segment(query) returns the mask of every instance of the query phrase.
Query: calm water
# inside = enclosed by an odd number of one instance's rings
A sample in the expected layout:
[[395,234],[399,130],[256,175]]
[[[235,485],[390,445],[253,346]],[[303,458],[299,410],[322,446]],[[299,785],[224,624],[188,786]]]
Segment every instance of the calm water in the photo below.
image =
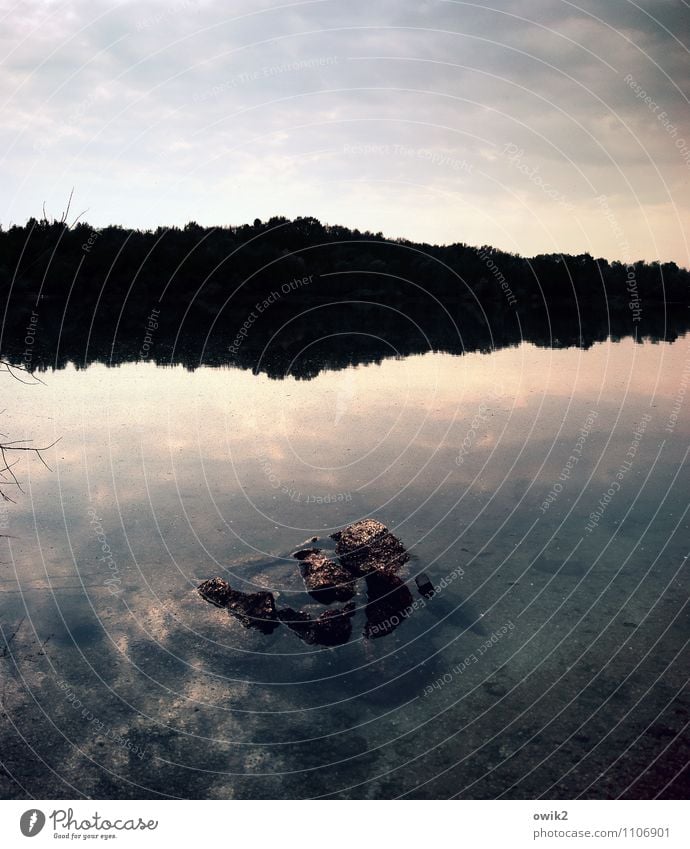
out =
[[[15,469],[24,489],[4,511],[0,570],[2,706],[2,796],[71,797],[428,797],[677,797],[688,782],[679,772],[688,759],[687,608],[689,400],[678,406],[690,365],[689,336],[670,344],[602,343],[588,349],[551,350],[527,344],[490,354],[422,355],[320,374],[314,380],[276,379],[233,368],[161,368],[149,363],[49,372],[40,386],[7,385],[3,432],[44,444],[62,438],[45,456],[53,470],[26,456]],[[336,648],[307,645],[283,627],[265,636],[202,601],[193,589],[203,579],[220,574],[239,589],[271,588],[279,605],[304,606],[308,600],[289,553],[310,536],[322,537],[365,515],[376,517],[393,529],[413,555],[404,578],[423,572],[449,585],[379,639],[364,639],[366,593],[358,595],[351,642]]]

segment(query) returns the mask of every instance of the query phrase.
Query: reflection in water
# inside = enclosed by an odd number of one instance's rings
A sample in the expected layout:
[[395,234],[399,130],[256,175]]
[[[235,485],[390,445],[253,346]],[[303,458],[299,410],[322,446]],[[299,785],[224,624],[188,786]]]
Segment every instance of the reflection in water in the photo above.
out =
[[365,637],[372,639],[392,633],[413,610],[413,597],[406,585],[398,576],[386,574],[374,573],[367,576],[366,580],[368,596],[368,602],[366,608],[366,623],[364,631]]
[[[186,365],[230,364],[278,378],[288,374],[308,380],[322,371],[434,351],[455,353],[495,351],[527,341],[543,347],[590,346],[596,342],[630,336],[671,341],[688,329],[688,272],[673,263],[636,263],[630,267],[589,256],[543,255],[529,259],[489,248],[477,250],[465,244],[430,246],[324,225],[312,218],[276,219],[235,228],[191,228],[128,233],[115,226],[96,231],[78,223],[74,229],[38,220],[0,233],[3,257],[2,278],[7,290],[0,353],[32,367],[140,361]],[[98,236],[98,250],[90,250],[94,233]],[[333,420],[337,426],[342,415],[336,406]],[[350,386],[342,387],[345,405]]]
[[[54,472],[26,462],[16,469],[26,491],[4,516],[0,571],[2,710],[0,791],[5,798],[149,798],[305,798],[322,795],[388,798],[405,794],[423,798],[648,797],[677,794],[688,751],[681,732],[690,716],[682,649],[687,636],[687,520],[690,425],[681,396],[690,350],[687,337],[672,343],[603,342],[588,349],[541,348],[532,344],[458,357],[435,353],[358,366],[343,390],[343,374],[322,370],[310,381],[231,369],[157,368],[152,362],[54,371],[38,386],[15,385],[5,430],[46,443],[63,436],[46,458]],[[399,537],[411,559],[390,579],[360,577],[355,597],[326,609],[310,595],[294,553],[296,540],[333,558],[330,534],[372,515]],[[195,587],[215,574],[241,595],[257,595],[285,619],[265,633],[201,599]],[[590,533],[585,529],[635,443],[634,460]],[[437,590],[429,598],[414,589],[422,572]],[[337,639],[323,640],[323,621],[337,616]],[[640,439],[635,434],[643,415],[652,416]]]
[[[137,361],[165,365],[181,365],[192,371],[202,366],[230,366],[279,379],[290,377],[309,381],[325,370],[341,370],[354,366],[432,352],[460,355],[498,351],[528,342],[543,348],[591,348],[595,343],[632,337],[639,341],[673,341],[690,329],[690,314],[687,309],[667,309],[656,303],[647,303],[640,319],[633,322],[627,305],[589,299],[586,314],[580,316],[578,304],[552,304],[548,308],[537,300],[524,301],[516,310],[494,302],[485,311],[472,301],[408,298],[401,292],[380,301],[367,296],[351,301],[293,303],[293,313],[267,311],[260,314],[239,347],[231,342],[246,313],[242,311],[215,315],[212,322],[179,325],[176,315],[159,315],[156,334],[143,352],[140,325],[121,325],[111,333],[93,333],[85,339],[80,321],[76,332],[60,331],[59,344],[50,332],[35,335],[31,349],[31,367],[38,371],[74,364],[80,369],[95,363],[118,365]],[[349,371],[340,389],[331,424],[338,427],[358,388]],[[5,331],[2,340],[2,356],[23,364],[26,351],[22,332],[16,337]]]

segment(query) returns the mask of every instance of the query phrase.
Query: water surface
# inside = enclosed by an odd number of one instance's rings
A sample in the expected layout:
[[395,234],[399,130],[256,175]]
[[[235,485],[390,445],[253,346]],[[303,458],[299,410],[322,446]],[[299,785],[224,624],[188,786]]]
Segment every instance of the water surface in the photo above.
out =
[[[2,636],[2,795],[12,797],[190,797],[213,798],[393,797],[468,798],[679,797],[689,752],[682,733],[688,721],[687,660],[688,453],[690,429],[684,395],[690,363],[688,336],[671,343],[602,342],[586,350],[540,348],[528,343],[487,354],[424,354],[320,373],[310,381],[235,369],[166,367],[147,362],[46,372],[43,385],[13,386],[2,430],[40,445],[61,439],[45,456],[51,471],[27,455],[15,469],[23,488],[3,510],[0,593]],[[351,641],[337,648],[308,645],[283,626],[270,635],[249,629],[199,598],[194,589],[201,580],[219,574],[241,590],[271,589],[279,605],[308,605],[291,553],[300,543],[371,515],[388,525],[413,554],[403,576],[418,600],[413,578],[422,570],[445,587],[379,639],[364,638],[366,592],[359,593]]]

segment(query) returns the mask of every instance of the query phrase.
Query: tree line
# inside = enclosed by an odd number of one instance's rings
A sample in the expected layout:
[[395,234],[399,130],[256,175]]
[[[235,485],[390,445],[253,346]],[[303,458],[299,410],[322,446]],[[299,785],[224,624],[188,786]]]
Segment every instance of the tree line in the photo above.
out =
[[191,368],[202,363],[233,363],[280,376],[290,364],[300,376],[309,377],[324,368],[427,350],[490,350],[527,339],[543,345],[589,345],[610,337],[671,339],[687,330],[690,272],[673,263],[616,262],[584,255],[543,254],[529,259],[487,246],[473,247],[461,242],[443,246],[384,238],[383,234],[324,224],[313,218],[276,218],[235,226],[207,228],[196,224],[142,231],[113,226],[96,229],[83,222],[49,221],[45,218],[0,231],[0,289],[4,306],[0,353],[32,370],[65,364],[145,359],[182,363]]

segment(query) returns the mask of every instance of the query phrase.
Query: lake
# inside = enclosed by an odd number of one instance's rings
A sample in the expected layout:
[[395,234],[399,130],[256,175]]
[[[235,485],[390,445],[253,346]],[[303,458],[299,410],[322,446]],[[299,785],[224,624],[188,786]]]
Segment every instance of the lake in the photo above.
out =
[[[612,341],[560,349],[525,343],[486,353],[431,353],[392,357],[297,380],[289,366],[282,379],[238,368],[163,366],[144,361],[42,372],[42,384],[22,385],[5,376],[4,433],[40,446],[61,440],[44,454],[49,469],[27,454],[14,469],[23,488],[2,508],[0,569],[2,704],[0,789],[4,798],[398,798],[678,798],[689,779],[681,772],[688,760],[688,497],[690,334],[671,342]],[[372,635],[365,587],[359,587],[350,641],[338,647],[307,643],[286,627],[262,634],[201,599],[195,586],[217,574],[242,591],[272,590],[278,605],[325,611],[306,594],[292,552],[311,537],[322,538],[365,516],[379,519],[401,539],[412,556],[402,573],[417,606],[399,611],[391,626]],[[431,599],[419,595],[413,578],[423,572],[440,588]]]

